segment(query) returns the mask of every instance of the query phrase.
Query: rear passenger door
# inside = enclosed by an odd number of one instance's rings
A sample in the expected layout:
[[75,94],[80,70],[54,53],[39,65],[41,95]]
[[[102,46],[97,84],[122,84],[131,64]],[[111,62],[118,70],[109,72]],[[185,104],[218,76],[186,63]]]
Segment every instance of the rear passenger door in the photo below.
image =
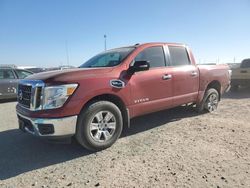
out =
[[135,57],[134,61],[148,61],[150,65],[150,69],[146,71],[137,72],[133,74],[129,82],[131,87],[132,109],[135,116],[156,111],[164,109],[168,107],[171,107],[172,103],[172,82],[171,78],[168,79],[165,55],[164,48],[161,46],[153,46],[147,48],[143,50]]
[[199,83],[199,71],[195,64],[193,65],[189,57],[188,51],[187,50],[185,46],[173,46],[169,45],[168,47],[172,71],[173,81],[173,105],[176,106],[181,105],[187,103],[196,101],[198,95]]

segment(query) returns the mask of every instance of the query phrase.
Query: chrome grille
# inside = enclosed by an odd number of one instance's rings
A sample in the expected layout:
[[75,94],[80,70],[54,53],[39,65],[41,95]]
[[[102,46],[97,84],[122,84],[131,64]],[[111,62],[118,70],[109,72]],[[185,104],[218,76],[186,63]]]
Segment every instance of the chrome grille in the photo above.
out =
[[41,98],[42,94],[42,89],[44,88],[40,87],[38,87],[36,88],[35,97],[36,98],[35,101],[36,101],[34,105],[36,105],[33,107],[38,108],[39,108],[41,104],[42,101],[41,100],[42,96]]
[[30,108],[31,98],[32,86],[30,86],[19,84],[18,95],[18,102],[22,105],[27,108]]
[[42,106],[43,89],[45,84],[42,81],[38,80],[22,80],[19,82],[18,89],[18,103],[22,106],[29,109],[34,111],[36,110],[40,110]]

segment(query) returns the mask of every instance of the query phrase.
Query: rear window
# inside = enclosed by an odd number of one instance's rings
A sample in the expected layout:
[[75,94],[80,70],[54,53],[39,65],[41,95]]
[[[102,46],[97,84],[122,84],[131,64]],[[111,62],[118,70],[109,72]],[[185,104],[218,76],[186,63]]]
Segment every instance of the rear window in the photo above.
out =
[[190,61],[185,47],[179,47],[173,46],[169,46],[169,49],[171,61],[172,65],[174,66],[189,65],[190,63]]
[[241,68],[250,68],[250,59],[247,59],[243,60],[241,64]]

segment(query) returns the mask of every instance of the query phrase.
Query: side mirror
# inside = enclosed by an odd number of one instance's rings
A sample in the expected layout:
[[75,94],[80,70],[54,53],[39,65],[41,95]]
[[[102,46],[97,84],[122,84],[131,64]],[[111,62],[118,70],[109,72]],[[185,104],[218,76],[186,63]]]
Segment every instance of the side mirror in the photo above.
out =
[[136,72],[149,70],[150,66],[149,62],[147,61],[136,61],[133,63],[134,64],[130,66],[128,70],[129,73],[132,74]]

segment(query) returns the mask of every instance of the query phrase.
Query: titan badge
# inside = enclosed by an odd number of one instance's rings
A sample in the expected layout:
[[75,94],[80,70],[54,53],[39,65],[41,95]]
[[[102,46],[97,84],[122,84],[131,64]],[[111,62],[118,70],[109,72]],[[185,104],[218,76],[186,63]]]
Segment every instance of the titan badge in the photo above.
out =
[[114,80],[110,80],[110,83],[111,87],[117,88],[121,89],[119,88],[124,88],[125,86],[125,82],[121,81],[123,80],[116,79],[112,79]]

